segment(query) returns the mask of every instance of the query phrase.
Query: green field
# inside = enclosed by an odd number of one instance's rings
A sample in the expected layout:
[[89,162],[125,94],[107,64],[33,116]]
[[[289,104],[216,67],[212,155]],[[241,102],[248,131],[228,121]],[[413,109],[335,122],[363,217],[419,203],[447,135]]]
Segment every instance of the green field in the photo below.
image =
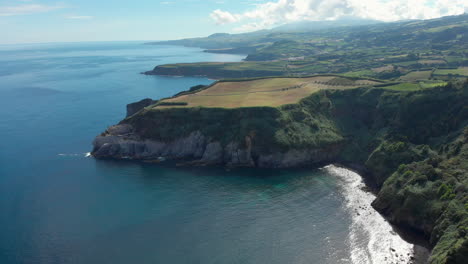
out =
[[457,27],[466,27],[468,24],[466,23],[462,23],[464,24],[460,24],[444,26],[436,27],[424,30],[424,32],[435,33],[441,32],[445,30],[450,29]]
[[[161,101],[162,105],[156,105],[157,108],[184,107],[195,107],[199,106],[206,107],[217,107],[230,108],[260,106],[278,106],[288,104],[296,103],[301,99],[317,91],[324,89],[347,89],[378,84],[378,82],[364,79],[355,79],[333,76],[316,76],[305,78],[271,78],[241,81],[225,81],[219,82],[208,88],[194,93],[179,96]],[[166,103],[180,103],[177,105],[169,105]]]
[[399,80],[403,81],[407,81],[412,82],[410,81],[426,80],[430,78],[432,71],[430,70],[426,70],[428,71],[414,71],[407,74],[401,77],[400,78]]
[[398,91],[415,91],[437,87],[444,86],[448,83],[447,82],[441,81],[422,81],[418,82],[405,82],[387,86],[382,86],[383,89]]
[[425,81],[423,82],[419,82],[419,86],[423,89],[430,88],[438,87],[447,85],[447,82],[441,81]]
[[451,74],[453,75],[468,76],[468,67],[460,67],[456,69],[439,69],[434,72],[435,75],[447,75]]
[[[263,31],[252,34],[218,34],[205,38],[187,39],[159,43],[164,44],[191,46],[213,49],[232,49],[244,52],[249,50],[245,61],[233,63],[203,63],[164,65],[147,72],[148,74],[161,75],[207,76],[213,79],[281,76],[302,77],[320,74],[338,74],[355,77],[385,80],[417,81],[426,79],[413,71],[424,71],[434,67],[442,67],[450,68],[465,67],[458,70],[437,70],[435,75],[457,74],[468,77],[466,54],[468,50],[468,15],[461,15],[452,17],[420,21],[408,21],[396,24],[384,23],[355,27],[341,27],[325,30],[309,30],[305,28],[300,32]],[[409,73],[409,75],[399,79]]]
[[420,85],[416,83],[401,83],[393,85],[382,87],[385,89],[397,91],[416,91],[421,89]]
[[360,70],[362,71],[358,71],[348,72],[342,75],[345,75],[343,76],[354,77],[369,76],[373,76],[375,72],[371,70]]

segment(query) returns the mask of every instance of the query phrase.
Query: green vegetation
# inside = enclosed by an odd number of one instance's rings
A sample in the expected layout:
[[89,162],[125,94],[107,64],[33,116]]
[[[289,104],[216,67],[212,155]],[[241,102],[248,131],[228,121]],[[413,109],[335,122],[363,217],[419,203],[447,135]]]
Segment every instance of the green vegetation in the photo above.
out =
[[421,89],[421,87],[416,83],[401,83],[389,86],[387,86],[383,87],[386,89],[398,91],[416,91]]
[[439,145],[440,151],[429,154],[424,160],[403,165],[386,181],[377,199],[374,203],[377,209],[391,215],[391,219],[396,223],[416,227],[430,237],[430,241],[435,246],[431,258],[431,263],[464,263],[468,252],[467,232],[468,222],[468,212],[466,205],[468,198],[467,194],[468,178],[467,172],[468,168],[468,129],[457,138],[446,144]]
[[175,102],[161,101],[163,102],[159,102],[154,105],[156,106],[186,106],[189,104],[186,102]]
[[362,168],[368,180],[380,189],[373,206],[388,217],[391,222],[423,233],[433,247],[430,264],[465,263],[468,258],[468,82],[463,77],[468,76],[468,14],[429,20],[383,23],[352,27],[292,31],[268,30],[245,34],[216,34],[207,38],[189,39],[159,43],[209,48],[213,52],[248,53],[246,61],[235,63],[200,63],[160,65],[145,74],[174,75],[200,75],[221,79],[231,78],[207,87],[201,87],[162,100],[121,122],[131,124],[141,138],[168,141],[187,136],[194,131],[199,131],[208,138],[225,146],[233,141],[245,146],[247,137],[255,163],[262,154],[273,154],[290,150],[316,150],[333,162]]
[[[292,149],[318,149],[332,161],[347,164],[364,166],[368,180],[381,189],[373,206],[386,215],[391,222],[417,230],[425,234],[434,248],[431,257],[431,263],[462,263],[468,256],[468,244],[466,235],[468,226],[468,198],[467,194],[468,178],[468,120],[468,81],[421,89],[403,89],[401,84],[378,87],[369,87],[350,89],[330,89],[320,90],[307,96],[295,103],[271,107],[212,108],[206,107],[148,107],[123,121],[132,125],[139,136],[148,139],[170,141],[187,136],[194,131],[199,131],[212,140],[219,141],[224,147],[231,142],[245,144],[245,138],[249,136],[253,159],[258,159],[259,155],[286,151]],[[245,81],[224,82],[225,89],[250,89],[242,85]],[[283,85],[290,85],[290,78],[283,78]],[[267,88],[271,79],[261,79]],[[209,88],[197,92],[208,92],[219,83]],[[347,78],[335,81],[348,82]]]
[[461,68],[449,69],[439,69],[434,72],[435,75],[454,75],[467,76],[468,78],[468,67],[459,67]]
[[167,75],[202,76],[207,76],[211,78],[240,78],[266,76],[282,76],[286,75],[286,64],[283,62],[253,62],[231,63],[224,63],[211,62],[207,63],[194,63],[172,64],[158,66],[152,71],[145,73],[148,74]]
[[422,82],[419,82],[419,85],[422,89],[431,88],[442,86],[443,86],[447,85],[447,82],[443,81],[426,81]]
[[[201,63],[162,65],[147,74],[176,75],[203,75],[214,78],[237,78],[267,76],[307,76],[315,74],[334,73],[355,77],[394,80],[402,77],[401,81],[413,81],[451,75],[467,76],[468,54],[468,14],[462,15],[429,20],[374,24],[357,26],[307,30],[288,32],[280,30],[262,31],[244,34],[218,34],[205,38],[189,39],[158,43],[200,47],[212,49],[224,49],[231,54],[237,51],[242,54],[248,53],[246,61],[235,63]],[[441,67],[453,69],[438,69],[432,75],[432,69]]]
[[424,32],[428,32],[433,33],[442,32],[446,30],[455,28],[456,27],[461,27],[468,26],[467,22],[462,24],[450,25],[437,27],[426,29],[428,30],[424,30]]
[[432,74],[432,70],[426,70],[424,71],[412,71],[405,75],[400,77],[399,80],[404,81],[411,81],[426,80],[430,78]]

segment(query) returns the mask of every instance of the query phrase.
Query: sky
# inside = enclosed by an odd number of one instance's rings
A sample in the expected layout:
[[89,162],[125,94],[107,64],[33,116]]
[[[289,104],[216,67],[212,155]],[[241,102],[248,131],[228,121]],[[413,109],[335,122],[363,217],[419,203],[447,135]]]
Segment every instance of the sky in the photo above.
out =
[[461,14],[468,11],[468,0],[236,0],[103,0],[0,0],[0,44],[93,41],[134,40],[163,40],[205,36],[219,32],[238,33],[271,28],[278,25],[305,20],[312,21],[358,18],[388,21],[435,18],[443,16]]

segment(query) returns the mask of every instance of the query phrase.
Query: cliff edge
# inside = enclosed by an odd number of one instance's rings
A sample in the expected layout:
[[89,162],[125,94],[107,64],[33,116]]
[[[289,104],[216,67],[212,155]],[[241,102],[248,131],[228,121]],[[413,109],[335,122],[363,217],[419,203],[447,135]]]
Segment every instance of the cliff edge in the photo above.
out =
[[468,82],[461,83],[409,92],[390,90],[383,88],[361,88],[345,90],[322,90],[302,99],[298,103],[272,107],[215,108],[193,107],[146,107],[96,137],[92,154],[97,158],[148,160],[175,159],[186,164],[260,167],[274,168],[303,167],[335,162],[359,169],[369,182],[380,190],[373,205],[393,223],[410,228],[426,236],[433,247],[430,263],[461,263],[468,258],[468,198],[467,194],[468,178],[468,125]]

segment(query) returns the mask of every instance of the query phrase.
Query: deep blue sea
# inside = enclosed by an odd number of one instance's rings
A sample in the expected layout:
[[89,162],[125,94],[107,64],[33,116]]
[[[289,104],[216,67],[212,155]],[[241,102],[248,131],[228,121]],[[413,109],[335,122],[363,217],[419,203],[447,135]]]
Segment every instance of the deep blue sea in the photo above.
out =
[[382,217],[369,207],[372,195],[361,190],[362,182],[359,175],[333,166],[314,170],[268,170],[209,168],[183,168],[139,163],[96,160],[86,156],[96,135],[124,118],[126,104],[148,97],[155,99],[172,95],[198,84],[208,84],[213,81],[205,78],[145,76],[139,73],[165,63],[208,61],[241,61],[245,56],[204,53],[196,48],[144,45],[139,42],[6,45],[0,47],[0,264],[25,263],[227,263],[376,263],[384,257],[393,258],[390,246],[405,254],[410,251],[411,246],[400,239]]

